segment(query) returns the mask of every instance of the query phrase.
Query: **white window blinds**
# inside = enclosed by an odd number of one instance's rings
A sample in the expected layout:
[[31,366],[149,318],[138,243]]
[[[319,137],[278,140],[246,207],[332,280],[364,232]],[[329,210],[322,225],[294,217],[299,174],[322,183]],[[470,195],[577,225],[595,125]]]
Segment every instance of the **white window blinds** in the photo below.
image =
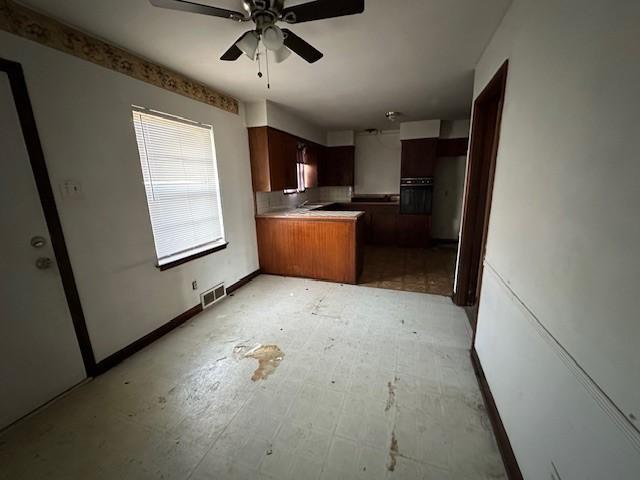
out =
[[225,243],[212,127],[140,109],[133,109],[133,118],[151,223],[159,267]]

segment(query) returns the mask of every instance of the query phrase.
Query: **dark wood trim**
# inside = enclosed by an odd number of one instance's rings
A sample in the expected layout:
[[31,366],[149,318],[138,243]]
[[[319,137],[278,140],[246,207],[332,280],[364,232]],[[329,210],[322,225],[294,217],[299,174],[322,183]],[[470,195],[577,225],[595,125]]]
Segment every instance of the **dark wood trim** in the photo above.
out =
[[226,288],[226,294],[229,295],[248,283],[261,274],[261,270],[258,269],[242,278],[235,283],[230,286]]
[[509,480],[524,480],[518,464],[505,428],[501,418],[481,364],[476,349],[472,348],[470,353],[472,362],[485,403],[490,420]]
[[0,70],[6,72],[9,79],[26,147],[47,226],[50,234],[51,242],[62,283],[86,372],[89,377],[95,372],[96,363],[88,332],[82,307],[70,260],[49,176],[23,71],[20,64],[0,58]]
[[496,160],[500,134],[502,112],[506,90],[506,84],[509,61],[505,61],[474,102],[474,109],[472,123],[471,141],[465,185],[465,195],[459,256],[457,282],[453,299],[456,304],[462,306],[477,305],[481,286],[482,266],[485,252]]
[[[134,342],[97,363],[95,371],[96,376],[104,373],[118,364],[183,324],[195,316],[203,311],[202,305],[198,304],[149,333]],[[238,281],[225,290],[228,295],[247,283],[260,274],[260,270],[256,270]]]
[[202,305],[198,304],[163,325],[118,351],[109,356],[97,363],[94,376],[101,375],[123,361],[181,325],[202,311]]
[[222,250],[226,249],[228,245],[228,242],[211,248],[188,256],[174,261],[166,264],[157,266],[160,271],[168,270],[184,264],[190,261],[200,258]]

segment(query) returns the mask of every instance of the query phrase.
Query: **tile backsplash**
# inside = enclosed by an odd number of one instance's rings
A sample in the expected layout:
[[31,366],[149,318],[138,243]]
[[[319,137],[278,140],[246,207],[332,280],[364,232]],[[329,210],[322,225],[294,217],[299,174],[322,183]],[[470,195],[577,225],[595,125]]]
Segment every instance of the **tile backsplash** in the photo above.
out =
[[282,191],[272,192],[256,192],[256,205],[257,215],[274,209],[285,208],[294,208],[305,201],[310,202],[346,202],[350,201],[352,193],[352,187],[320,187],[307,189],[305,192],[285,195]]

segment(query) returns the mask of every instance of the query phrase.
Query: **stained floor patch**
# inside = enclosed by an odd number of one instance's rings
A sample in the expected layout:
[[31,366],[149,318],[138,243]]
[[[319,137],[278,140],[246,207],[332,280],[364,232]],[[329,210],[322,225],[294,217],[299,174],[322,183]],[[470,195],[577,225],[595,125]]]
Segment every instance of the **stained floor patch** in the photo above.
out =
[[393,382],[389,381],[388,384],[388,397],[387,402],[385,408],[385,412],[389,411],[394,404],[395,402],[395,397],[396,383],[397,383],[399,379],[396,375]]
[[259,344],[254,347],[250,348],[244,345],[239,345],[234,348],[234,355],[238,358],[255,358],[258,362],[258,367],[254,372],[251,378],[252,381],[264,380],[275,371],[284,357],[284,353],[277,345],[261,345]]
[[397,459],[396,457],[399,455],[398,446],[398,442],[396,437],[395,430],[392,433],[391,442],[389,452],[389,462],[387,465],[387,469],[392,472],[395,470]]

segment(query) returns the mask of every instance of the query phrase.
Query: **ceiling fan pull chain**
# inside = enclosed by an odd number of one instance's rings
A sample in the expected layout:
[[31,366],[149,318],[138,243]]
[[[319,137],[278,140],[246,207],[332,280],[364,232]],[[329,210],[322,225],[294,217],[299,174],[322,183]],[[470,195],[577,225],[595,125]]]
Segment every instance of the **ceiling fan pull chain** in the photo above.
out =
[[258,78],[262,78],[263,75],[261,71],[260,53],[259,51],[256,55],[256,57],[258,65]]
[[270,79],[269,66],[269,62],[268,49],[265,50],[266,59],[266,63],[267,79],[267,88],[270,89]]

